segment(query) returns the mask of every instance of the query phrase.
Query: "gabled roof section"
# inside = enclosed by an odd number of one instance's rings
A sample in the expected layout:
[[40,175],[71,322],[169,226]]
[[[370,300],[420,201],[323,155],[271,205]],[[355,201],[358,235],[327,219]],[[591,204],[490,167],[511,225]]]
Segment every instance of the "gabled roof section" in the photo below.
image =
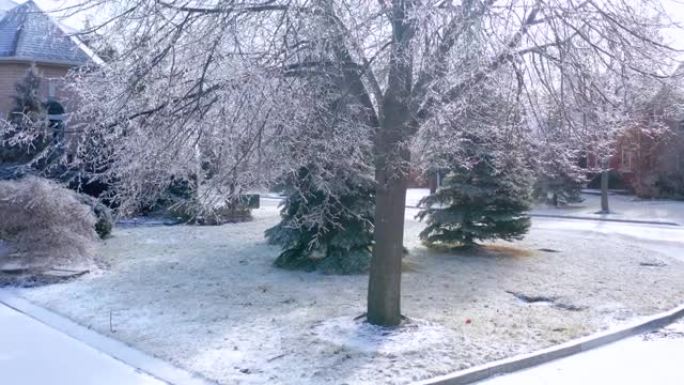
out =
[[33,1],[29,0],[25,3],[14,7],[5,13],[0,20],[0,60],[4,59],[76,65],[82,65],[91,62],[100,64],[101,60],[95,55],[76,38],[66,33],[59,23],[37,6]]

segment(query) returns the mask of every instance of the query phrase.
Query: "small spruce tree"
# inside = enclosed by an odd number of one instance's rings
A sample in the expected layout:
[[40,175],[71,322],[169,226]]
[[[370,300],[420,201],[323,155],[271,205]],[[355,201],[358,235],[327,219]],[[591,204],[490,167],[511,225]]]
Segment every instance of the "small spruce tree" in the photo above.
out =
[[587,185],[586,171],[580,166],[576,154],[568,154],[568,151],[554,151],[548,149],[542,152],[539,168],[534,187],[534,196],[537,200],[551,204],[557,207],[572,203],[578,203],[583,201],[581,194],[583,188]]
[[[374,186],[372,178],[357,170],[347,169],[331,164],[312,163],[280,178],[276,190],[281,192],[287,197],[281,204],[281,222],[265,232],[269,243],[281,245],[283,250],[275,262],[276,266],[289,269],[320,270],[326,273],[350,274],[364,272],[369,268],[373,238]],[[325,183],[326,188],[321,188],[321,176],[335,183]]]
[[464,150],[466,162],[455,164],[443,181],[442,185],[435,193],[424,198],[419,205],[423,208],[416,217],[427,220],[427,226],[420,234],[421,240],[429,247],[471,247],[476,245],[476,241],[496,239],[512,240],[521,238],[529,229],[531,219],[524,213],[529,209],[531,184],[528,170],[519,157],[503,151],[493,152],[491,144],[471,137],[464,146]]
[[[31,66],[27,71],[24,77],[15,83],[14,106],[10,113],[8,129],[3,135],[0,151],[0,162],[15,163],[24,163],[29,161],[47,145],[47,138],[44,131],[47,127],[45,107],[39,95],[41,80],[40,74],[35,66]],[[39,133],[30,132],[35,130]],[[22,139],[25,137],[30,139]]]
[[40,74],[35,66],[31,66],[27,71],[24,77],[15,83],[15,94],[13,98],[15,105],[12,111],[12,120],[19,125],[25,118],[36,120],[40,118],[44,112],[44,104],[39,95],[41,80]]

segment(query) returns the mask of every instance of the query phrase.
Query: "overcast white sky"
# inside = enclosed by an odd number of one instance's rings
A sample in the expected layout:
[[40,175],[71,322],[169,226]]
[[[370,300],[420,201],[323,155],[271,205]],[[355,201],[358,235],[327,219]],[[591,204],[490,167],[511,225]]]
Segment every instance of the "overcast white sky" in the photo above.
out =
[[[662,0],[667,12],[674,21],[680,24],[684,28],[684,0]],[[54,10],[69,5],[78,4],[79,0],[33,0],[46,10]],[[666,35],[669,44],[674,47],[679,49],[684,50],[684,29],[678,29],[676,30],[668,31]],[[82,25],[85,18],[84,14],[63,20],[64,24],[77,29]],[[25,0],[13,0],[22,4]],[[640,0],[626,0],[635,2]]]
[[[62,9],[71,5],[79,4],[81,2],[78,0],[34,0],[41,8],[47,11],[58,10]],[[86,16],[84,15],[79,15],[60,21],[64,24],[72,28],[78,29],[82,26]],[[21,4],[27,0],[12,0]]]

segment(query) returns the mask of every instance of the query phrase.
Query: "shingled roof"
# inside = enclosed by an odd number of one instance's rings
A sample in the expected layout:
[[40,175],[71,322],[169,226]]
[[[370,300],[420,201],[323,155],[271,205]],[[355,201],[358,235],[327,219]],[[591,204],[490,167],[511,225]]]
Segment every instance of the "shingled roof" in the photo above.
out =
[[63,27],[49,15],[40,9],[34,2],[30,0],[5,12],[4,16],[0,13],[0,60],[14,60],[75,65],[81,65],[91,62],[99,62],[98,58],[76,38],[66,33]]

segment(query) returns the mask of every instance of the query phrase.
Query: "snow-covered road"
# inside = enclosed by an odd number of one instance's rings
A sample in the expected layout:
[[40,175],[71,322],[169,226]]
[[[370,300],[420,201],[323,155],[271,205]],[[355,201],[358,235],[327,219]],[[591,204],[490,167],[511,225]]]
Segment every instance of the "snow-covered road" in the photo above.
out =
[[684,383],[684,369],[682,369],[682,355],[684,351],[684,320],[656,332],[630,338],[587,352],[552,362],[533,368],[477,383],[480,385],[573,385],[577,384],[594,385],[616,384],[629,385],[655,384],[660,385],[680,385]]
[[[573,216],[588,219],[620,221],[636,221],[677,223],[684,226],[684,202],[672,200],[640,199],[630,195],[610,195],[610,205],[612,213],[607,215],[597,213],[600,207],[600,196],[593,194],[582,194],[582,202],[559,208],[554,207],[541,203],[535,203],[530,213],[534,216]],[[407,192],[406,203],[407,207],[416,207],[419,201],[429,194],[429,190],[421,188],[409,188]]]
[[0,383],[10,385],[162,385],[166,384],[155,379],[77,340],[3,304],[0,305]]
[[571,231],[575,233],[598,233],[616,237],[625,238],[629,240],[636,240],[640,242],[640,246],[654,251],[663,253],[677,259],[684,261],[684,226],[654,225],[613,222],[570,219],[554,218],[533,218],[533,227],[548,230]]

